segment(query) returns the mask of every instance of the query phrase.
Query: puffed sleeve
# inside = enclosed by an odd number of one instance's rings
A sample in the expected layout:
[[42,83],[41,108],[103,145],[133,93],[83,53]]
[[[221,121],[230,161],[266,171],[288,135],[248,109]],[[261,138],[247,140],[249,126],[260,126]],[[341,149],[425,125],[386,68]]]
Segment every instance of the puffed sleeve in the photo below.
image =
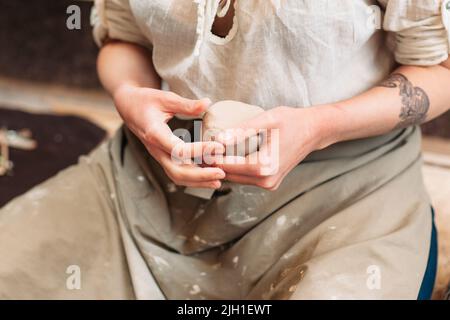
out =
[[130,5],[130,0],[96,0],[91,12],[91,23],[93,27],[93,35],[97,45],[102,46],[106,40],[112,39],[125,41],[135,43],[151,49],[151,42],[141,31],[133,15]]
[[383,26],[384,30],[395,33],[395,57],[398,63],[409,65],[427,66],[439,64],[447,59],[449,55],[450,5],[450,0],[379,0],[385,11]]

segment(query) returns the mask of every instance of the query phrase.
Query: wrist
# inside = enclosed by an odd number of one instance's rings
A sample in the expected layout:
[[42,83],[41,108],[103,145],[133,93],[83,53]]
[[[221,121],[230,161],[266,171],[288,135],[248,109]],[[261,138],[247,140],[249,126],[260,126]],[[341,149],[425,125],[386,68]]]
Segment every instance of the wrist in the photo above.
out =
[[117,95],[124,94],[122,93],[128,92],[136,88],[138,86],[134,83],[129,81],[127,81],[119,84],[113,89],[111,93],[114,98]]
[[111,93],[113,99],[116,103],[121,101],[128,100],[131,94],[132,96],[139,88],[139,86],[132,82],[124,82],[115,87],[115,88]]
[[313,133],[316,138],[316,146],[317,150],[325,149],[327,147],[338,142],[342,141],[343,134],[342,121],[344,112],[338,105],[334,104],[328,104],[324,105],[320,105],[312,107],[306,109],[311,113]]

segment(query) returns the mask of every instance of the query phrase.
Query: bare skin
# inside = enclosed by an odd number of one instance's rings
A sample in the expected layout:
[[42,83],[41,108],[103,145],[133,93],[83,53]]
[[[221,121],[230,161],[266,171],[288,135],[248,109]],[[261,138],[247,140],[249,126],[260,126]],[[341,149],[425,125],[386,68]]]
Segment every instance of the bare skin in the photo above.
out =
[[[225,176],[224,170],[217,168],[202,168],[194,164],[189,164],[172,161],[171,154],[175,147],[185,150],[185,154],[190,154],[196,157],[201,156],[205,150],[211,150],[215,153],[223,153],[223,145],[217,142],[199,143],[186,143],[173,135],[167,123],[177,113],[197,116],[204,112],[210,103],[208,99],[198,100],[192,100],[181,97],[173,93],[160,90],[161,82],[149,58],[150,54],[146,49],[132,44],[117,42],[107,43],[101,50],[98,59],[98,73],[101,81],[106,89],[113,97],[118,111],[129,128],[142,142],[153,157],[161,164],[169,178],[178,185],[194,187],[219,188]],[[112,64],[115,68],[109,68]]]
[[[242,129],[278,129],[280,134],[279,154],[277,166],[277,170],[269,174],[260,168],[267,166],[271,159],[265,159],[264,164],[236,164],[236,161],[226,161],[211,167],[202,167],[192,164],[176,164],[170,158],[171,150],[177,145],[183,149],[192,151],[195,156],[199,156],[206,148],[213,149],[219,154],[224,151],[221,143],[206,143],[194,144],[184,143],[173,135],[167,125],[167,121],[177,113],[189,115],[199,115],[208,107],[208,100],[189,100],[175,94],[161,91],[161,81],[152,64],[150,52],[140,46],[123,42],[110,42],[101,49],[98,59],[98,73],[105,88],[113,96],[117,109],[127,125],[145,145],[150,153],[161,165],[170,178],[178,185],[200,187],[219,188],[223,179],[238,183],[258,186],[270,190],[277,189],[287,174],[310,153],[341,141],[357,139],[384,134],[392,130],[426,122],[447,111],[450,105],[450,59],[440,65],[429,67],[401,66],[387,79],[377,86],[360,95],[347,100],[303,109],[292,106],[282,106],[271,109],[246,124]],[[229,23],[218,23],[214,32],[219,35],[226,34]],[[221,141],[224,145],[231,142],[233,136],[226,141]]]
[[[440,65],[431,67],[402,66],[398,69],[387,79],[377,86],[358,96],[332,104],[316,106],[304,109],[281,106],[270,110],[238,129],[265,130],[278,129],[280,134],[279,149],[281,153],[275,158],[280,160],[277,172],[266,176],[261,169],[271,161],[275,164],[276,160],[265,159],[263,163],[250,164],[248,160],[244,165],[236,163],[235,159],[228,159],[229,164],[218,164],[227,174],[227,180],[242,184],[254,185],[271,190],[276,190],[282,182],[285,176],[310,153],[324,148],[338,142],[363,138],[384,134],[394,130],[430,121],[448,110],[450,105],[450,92],[447,88],[450,84],[450,59]],[[242,138],[230,136],[227,141],[221,141],[226,145]]]

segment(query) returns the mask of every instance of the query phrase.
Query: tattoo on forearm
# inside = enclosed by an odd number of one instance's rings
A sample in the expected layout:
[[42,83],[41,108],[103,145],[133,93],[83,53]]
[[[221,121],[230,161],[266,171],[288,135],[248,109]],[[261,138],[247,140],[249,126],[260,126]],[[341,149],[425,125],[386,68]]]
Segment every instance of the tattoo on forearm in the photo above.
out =
[[392,88],[400,88],[400,95],[402,99],[402,105],[399,117],[400,120],[395,129],[405,128],[412,125],[416,125],[425,122],[430,105],[430,101],[426,93],[423,89],[416,87],[402,74],[397,73],[392,75],[387,79],[378,85],[381,87]]

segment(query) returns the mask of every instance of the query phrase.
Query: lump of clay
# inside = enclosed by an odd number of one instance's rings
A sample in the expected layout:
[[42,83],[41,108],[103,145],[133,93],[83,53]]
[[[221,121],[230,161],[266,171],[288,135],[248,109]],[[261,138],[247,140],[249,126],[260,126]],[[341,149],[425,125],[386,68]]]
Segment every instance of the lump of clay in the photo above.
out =
[[[220,133],[226,129],[233,127],[258,116],[265,110],[260,107],[236,101],[221,101],[211,106],[206,112],[203,118],[202,131],[202,139],[205,141],[215,140]],[[260,140],[261,137],[254,136],[256,140],[248,139],[235,146],[231,146],[231,151],[227,146],[227,155],[235,155],[244,156],[257,151]]]
[[[202,139],[206,141],[216,140],[215,139],[219,133],[226,129],[231,128],[255,117],[265,111],[263,109],[257,106],[247,104],[235,101],[221,101],[211,106],[206,112],[203,118],[202,129]],[[250,142],[248,140],[237,146],[232,146],[231,154],[230,153],[230,148],[227,146],[227,155],[241,155],[243,156],[257,151],[261,136],[256,136],[257,141]],[[197,197],[205,199],[211,199],[215,190],[206,188],[195,188],[189,187],[185,189],[185,193]]]

